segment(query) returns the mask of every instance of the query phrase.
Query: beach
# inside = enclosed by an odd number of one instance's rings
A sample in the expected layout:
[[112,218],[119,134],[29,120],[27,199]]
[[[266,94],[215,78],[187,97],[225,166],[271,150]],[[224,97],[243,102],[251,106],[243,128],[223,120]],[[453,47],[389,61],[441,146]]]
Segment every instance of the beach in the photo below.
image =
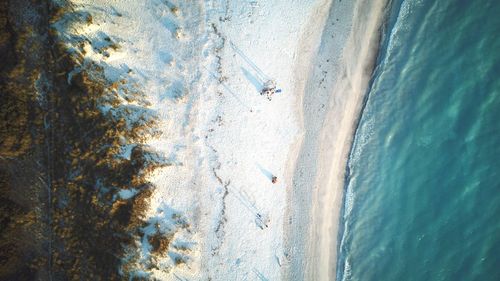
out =
[[287,278],[295,280],[335,280],[338,222],[343,195],[346,164],[357,122],[377,54],[380,35],[379,31],[384,15],[385,1],[358,1],[354,3],[341,2],[332,4],[323,32],[321,44],[313,59],[314,67],[306,80],[302,103],[298,107],[303,117],[304,135],[293,177],[294,184],[289,196],[288,218],[290,223],[286,226],[289,241],[288,248],[292,256],[301,256],[305,259],[293,259],[291,268],[286,274]]
[[500,117],[499,1],[323,0],[151,0],[24,0],[0,2],[0,90],[2,97],[0,132],[0,199],[2,206],[0,237],[0,280],[322,280],[500,280],[500,198],[499,193],[500,139],[497,128]]
[[[92,18],[83,24],[63,29],[69,47],[77,46],[79,38],[89,38],[89,43],[83,43],[82,57],[85,63],[99,65],[109,79],[126,81],[141,91],[148,106],[126,101],[127,106],[153,112],[158,115],[156,133],[144,143],[164,158],[165,164],[148,175],[152,190],[142,229],[124,262],[130,276],[145,276],[162,280],[182,279],[199,280],[211,279],[224,280],[332,280],[335,274],[337,229],[346,160],[377,50],[384,1],[297,1],[249,2],[245,1],[147,2],[125,1],[113,4],[106,1],[74,1],[74,10],[91,13]],[[276,86],[276,93],[269,99],[260,92],[271,80]],[[138,191],[131,189],[120,192],[122,200],[133,198]],[[116,41],[114,47],[104,52],[96,46]],[[123,150],[121,157],[131,158],[130,148]],[[158,236],[166,241],[158,251]]]

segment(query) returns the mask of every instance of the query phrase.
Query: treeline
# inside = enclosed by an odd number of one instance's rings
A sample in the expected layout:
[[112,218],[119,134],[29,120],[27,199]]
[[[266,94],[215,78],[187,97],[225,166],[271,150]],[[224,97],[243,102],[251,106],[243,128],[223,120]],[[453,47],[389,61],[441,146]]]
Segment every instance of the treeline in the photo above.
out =
[[[165,164],[164,160],[144,145],[145,140],[155,135],[156,117],[141,100],[141,92],[128,96],[128,101],[144,106],[129,106],[122,102],[117,82],[107,80],[99,66],[85,60],[81,53],[70,50],[60,41],[58,32],[50,25],[62,19],[88,24],[88,18],[75,13],[69,4],[56,5],[47,0],[20,0],[0,4],[0,149],[0,280],[118,280],[130,278],[122,261],[145,224],[143,218],[153,186],[145,179],[151,171]],[[117,193],[124,189],[136,191],[132,198],[122,199]],[[131,149],[130,156],[122,153],[127,149]]]

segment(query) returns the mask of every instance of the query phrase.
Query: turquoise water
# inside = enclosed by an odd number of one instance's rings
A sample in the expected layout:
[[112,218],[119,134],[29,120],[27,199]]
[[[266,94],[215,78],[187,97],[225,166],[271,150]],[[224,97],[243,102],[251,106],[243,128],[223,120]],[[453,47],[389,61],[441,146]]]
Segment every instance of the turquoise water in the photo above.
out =
[[430,1],[393,1],[369,96],[356,135],[348,166],[348,174],[339,235],[340,240],[337,280],[420,280],[500,280],[500,1]]

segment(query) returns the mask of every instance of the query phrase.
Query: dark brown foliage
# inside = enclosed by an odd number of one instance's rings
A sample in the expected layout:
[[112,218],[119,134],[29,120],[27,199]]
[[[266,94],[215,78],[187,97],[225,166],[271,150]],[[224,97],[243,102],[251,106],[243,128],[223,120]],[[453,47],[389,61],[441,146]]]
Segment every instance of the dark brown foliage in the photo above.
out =
[[[153,113],[147,110],[127,107],[121,104],[114,90],[117,82],[107,80],[99,66],[87,62],[80,72],[73,75],[69,85],[67,75],[84,59],[76,53],[70,55],[64,45],[58,43],[57,33],[50,29],[50,25],[66,14],[68,7],[54,7],[47,1],[32,1],[24,0],[11,3],[0,2],[0,92],[1,96],[0,117],[0,280],[46,280],[49,276],[53,280],[119,280],[123,278],[119,273],[125,245],[132,242],[138,230],[144,223],[142,219],[152,191],[145,175],[165,163],[162,158],[149,150],[144,141],[155,134],[156,120]],[[138,189],[138,194],[128,200],[118,199],[120,189]],[[29,11],[36,14],[36,20],[24,21],[17,11]],[[130,159],[119,156],[125,145],[134,145]],[[92,23],[88,16],[74,17],[86,23]],[[102,110],[102,106],[110,107],[108,111]],[[138,116],[135,120],[128,116]]]
[[165,234],[157,233],[153,235],[148,237],[148,241],[149,243],[152,247],[152,253],[156,255],[162,255],[166,254],[168,250],[173,237],[173,234]]

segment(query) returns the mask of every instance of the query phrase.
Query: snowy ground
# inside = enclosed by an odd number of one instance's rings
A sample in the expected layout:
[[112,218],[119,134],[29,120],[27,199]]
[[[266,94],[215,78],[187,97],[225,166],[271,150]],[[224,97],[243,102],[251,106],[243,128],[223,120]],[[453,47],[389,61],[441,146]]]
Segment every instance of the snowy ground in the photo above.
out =
[[[173,241],[164,257],[156,261],[158,268],[144,271],[161,280],[280,280],[289,275],[292,260],[299,260],[292,265],[301,265],[308,244],[297,245],[309,232],[308,219],[312,195],[299,204],[301,194],[309,193],[312,183],[293,188],[292,181],[301,144],[317,146],[321,127],[325,119],[326,109],[315,109],[315,105],[329,106],[329,95],[319,96],[316,102],[302,106],[304,91],[309,91],[309,100],[314,98],[314,85],[325,78],[325,73],[312,67],[323,40],[321,35],[325,24],[333,24],[340,19],[329,17],[332,2],[327,0],[223,1],[167,1],[161,0],[139,1],[72,0],[77,11],[89,12],[93,22],[74,27],[70,33],[88,38],[94,46],[100,42],[114,42],[119,47],[101,52],[89,43],[84,57],[104,67],[107,76],[114,81],[124,77],[147,95],[152,110],[159,112],[161,136],[148,143],[166,156],[172,165],[156,171],[151,180],[157,186],[148,216],[172,231]],[[327,71],[338,70],[339,57],[350,29],[353,5],[336,3],[340,7],[342,24],[337,30],[340,39],[328,45],[334,56]],[[304,128],[303,111],[323,111],[319,117],[310,117],[306,122],[316,122],[318,130],[308,142],[302,139],[309,134]],[[268,79],[275,80],[282,91],[269,100],[258,93]],[[145,258],[148,254],[149,243],[145,240],[137,242]],[[305,175],[301,182],[314,181],[314,173]],[[287,239],[292,231],[302,239]],[[313,162],[305,164],[314,166],[319,157],[315,151]],[[270,181],[273,175],[279,179],[275,185]],[[323,47],[323,59],[330,50]],[[185,263],[175,263],[180,256]],[[294,230],[293,219],[299,230]],[[328,88],[334,82],[327,80]]]

